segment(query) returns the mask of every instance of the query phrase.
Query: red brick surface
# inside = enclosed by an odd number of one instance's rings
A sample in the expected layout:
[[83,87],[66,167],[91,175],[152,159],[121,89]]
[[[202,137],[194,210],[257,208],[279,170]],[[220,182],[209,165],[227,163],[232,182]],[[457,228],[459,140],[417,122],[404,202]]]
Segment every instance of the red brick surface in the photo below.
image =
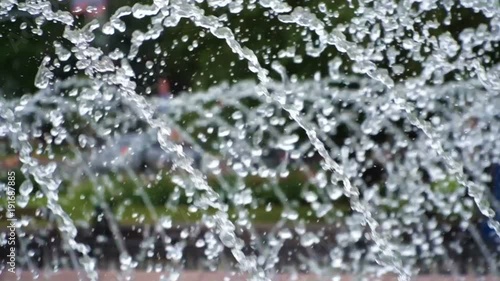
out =
[[[74,271],[65,271],[63,270],[57,273],[51,273],[43,274],[36,278],[30,272],[23,272],[16,275],[5,271],[0,276],[0,281],[48,281],[88,281],[88,278]],[[247,280],[245,276],[239,275],[234,276],[229,273],[220,272],[185,271],[177,281],[242,281]],[[471,276],[462,276],[458,277],[439,275],[429,275],[427,276],[416,276],[411,280],[420,281],[471,281],[475,280],[490,281],[500,281],[500,277],[482,277],[478,278]],[[331,276],[320,276],[303,274],[295,276],[284,274],[273,277],[273,281],[281,281],[289,280],[304,281],[331,280]],[[163,273],[164,276],[162,280],[162,273],[149,273],[141,271],[135,271],[130,281],[145,281],[168,280],[168,273]],[[128,280],[125,278],[121,278],[116,272],[106,271],[100,271],[98,281],[111,281]],[[394,276],[385,276],[381,278],[374,278],[369,280],[394,281],[398,279]],[[357,280],[349,276],[345,275],[340,280],[351,281]],[[223,279],[228,276],[230,279]]]

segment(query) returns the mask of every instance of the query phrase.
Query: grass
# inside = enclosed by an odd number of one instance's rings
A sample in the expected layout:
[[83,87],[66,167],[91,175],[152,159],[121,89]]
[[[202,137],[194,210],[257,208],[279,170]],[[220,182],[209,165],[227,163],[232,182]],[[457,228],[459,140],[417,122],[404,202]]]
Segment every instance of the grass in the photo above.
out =
[[[152,224],[156,223],[155,218],[137,193],[137,187],[130,179],[114,177],[111,180],[112,188],[106,188],[102,196],[112,209],[114,216],[121,225]],[[216,210],[198,211],[190,207],[189,199],[182,195],[174,204],[171,198],[177,188],[170,178],[165,176],[163,179],[153,182],[143,190],[152,203],[154,211],[159,217],[170,217],[173,223],[177,224],[198,222],[204,214],[214,214]],[[84,181],[75,186],[64,183],[59,192],[60,197],[58,202],[73,221],[85,224],[91,223],[94,216],[96,202],[101,202],[97,195],[96,187],[89,181]],[[252,191],[253,197],[258,199],[258,208],[245,207],[253,224],[273,224],[280,220],[283,212],[283,208],[273,191],[266,187],[270,181],[257,177],[248,177],[244,179],[246,187]],[[278,187],[295,207],[299,218],[311,223],[320,223],[325,221],[317,218],[308,203],[301,202],[302,183],[306,181],[304,173],[296,172],[290,174],[287,178],[281,179]],[[18,217],[25,215],[29,217],[34,217],[36,209],[47,206],[47,199],[32,196],[25,209],[17,208],[16,213]],[[433,184],[431,188],[436,192],[446,194],[456,192],[459,186],[455,181],[445,180]],[[342,197],[343,199],[333,202],[335,207],[333,212],[350,213],[350,206],[347,198]],[[379,206],[387,212],[399,212],[409,202],[402,200],[395,206]],[[209,176],[208,181],[211,186],[224,197],[218,182]],[[228,210],[229,218],[235,222],[238,218],[238,211],[233,207]],[[229,176],[225,178],[230,185],[236,185],[236,179]],[[0,212],[0,227],[7,225],[3,217],[4,213]],[[4,198],[0,198],[0,206],[5,206],[7,202]],[[43,218],[35,218],[36,223],[45,223]],[[268,211],[265,206],[269,203],[274,207]]]
[[[132,180],[126,177],[122,178],[114,176],[110,178],[111,188],[107,188],[104,180],[97,183],[104,187],[102,197],[98,198],[96,186],[89,181],[81,181],[76,186],[64,181],[59,190],[59,203],[63,209],[75,222],[90,223],[94,215],[96,203],[104,200],[108,203],[119,223],[127,225],[138,224],[155,224],[154,217],[144,203],[138,192],[138,188]],[[171,200],[178,188],[167,175],[160,179],[147,184],[141,183],[144,191],[152,203],[154,210],[159,217],[170,217],[174,223],[190,223],[198,221],[202,218],[203,213],[213,214],[216,210],[209,210],[204,212],[193,210],[189,200],[186,196],[182,195],[176,200]],[[269,181],[258,177],[248,177],[244,179],[246,186],[252,190],[253,195],[258,201],[258,208],[244,207],[249,213],[250,220],[257,224],[270,224],[279,221],[283,212],[283,208],[269,186]],[[305,180],[303,173],[291,173],[288,178],[280,180],[278,188],[282,190],[289,201],[297,203],[295,208],[299,218],[313,222],[318,222],[311,209],[300,202],[301,196],[302,184]],[[32,195],[25,209],[17,208],[16,215],[21,216],[34,217],[37,209],[47,206],[47,200]],[[224,201],[231,201],[226,198],[218,181],[212,177],[207,177],[208,182],[221,196]],[[229,218],[233,220],[238,220],[238,211],[233,207],[228,210]],[[237,179],[228,174],[225,178],[230,186],[237,186]],[[265,206],[269,203],[274,207],[267,212]],[[0,198],[0,206],[5,206],[6,200]],[[20,184],[25,180],[20,176],[16,183]],[[39,193],[39,187],[35,184],[34,193]],[[33,218],[38,222],[44,222],[43,218]],[[2,226],[1,220],[3,215],[0,211],[0,226]]]
[[[155,210],[160,217],[170,217],[173,223],[191,223],[200,221],[204,213],[211,215],[215,214],[216,210],[212,209],[205,211],[193,211],[187,206],[183,205],[171,209],[169,208],[160,208],[156,207]],[[119,215],[121,224],[136,224],[141,223],[150,224],[155,223],[149,211],[143,206],[131,206],[130,208],[126,208]],[[249,213],[251,221],[257,224],[268,224],[275,223],[280,220],[283,209],[281,206],[276,206],[268,211],[263,208],[250,209]],[[315,220],[310,209],[306,207],[299,207],[297,211],[299,215],[299,218],[307,220]],[[230,208],[228,212],[229,217],[232,221],[236,221],[238,218],[238,211],[234,208]]]
[[[153,208],[159,218],[167,217],[171,220],[173,224],[198,223],[204,214],[214,215],[216,211],[215,209],[210,209],[206,211],[197,210],[187,205],[169,206],[154,206]],[[112,210],[116,219],[119,224],[124,225],[153,224],[158,223],[151,212],[145,205],[124,203],[117,206]],[[58,202],[64,210],[74,222],[79,223],[88,224],[92,223],[95,213],[94,206],[91,201],[84,197],[74,196],[70,198],[60,198]],[[253,209],[246,207],[250,220],[256,224],[272,224],[279,221],[284,210],[282,206],[274,206],[270,209],[260,207]],[[46,225],[47,221],[39,216],[35,216],[36,210],[47,206],[47,202],[45,198],[32,198],[25,208],[16,207],[16,215],[19,217],[26,216],[32,218],[35,223],[34,227]],[[299,218],[313,223],[320,222],[309,207],[301,206],[295,209]],[[238,210],[231,206],[228,211],[229,218],[233,221],[238,220]],[[0,212],[0,227],[4,227],[8,225],[7,221],[3,219],[5,214],[4,212]],[[0,205],[6,205],[6,199],[0,199]]]

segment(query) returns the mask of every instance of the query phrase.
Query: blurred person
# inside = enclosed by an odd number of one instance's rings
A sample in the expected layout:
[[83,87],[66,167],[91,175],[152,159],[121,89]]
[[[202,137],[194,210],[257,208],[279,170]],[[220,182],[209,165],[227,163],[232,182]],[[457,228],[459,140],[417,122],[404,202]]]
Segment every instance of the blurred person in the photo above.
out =
[[[482,215],[479,225],[483,238],[486,242],[490,246],[500,248],[500,239],[492,228],[488,224],[488,220]],[[495,201],[500,202],[500,163],[492,163],[490,170],[490,172],[492,179],[492,200],[497,200]],[[465,123],[464,134],[470,134],[474,131],[480,131],[480,121],[478,117],[472,115]],[[497,211],[494,220],[500,221],[500,215]]]
[[[101,25],[105,23],[107,16],[107,12],[108,0],[71,0],[71,14],[78,16],[82,16],[86,24],[91,22],[93,20],[97,19]],[[109,53],[109,37],[101,32],[97,32],[95,35],[94,44],[98,47],[102,49],[105,53]]]
[[73,14],[78,15],[84,15],[90,19],[102,17],[106,12],[107,4],[107,0],[72,0],[71,5],[71,10]]
[[[160,98],[165,99],[172,99],[173,95],[171,91],[170,81],[166,78],[160,78],[157,83],[157,94]],[[179,143],[183,140],[182,139],[178,131],[173,128],[172,127],[170,137],[174,142]],[[162,114],[166,114],[167,111],[168,113],[168,103],[164,105],[160,104],[159,106],[159,110]]]
[[169,99],[173,97],[172,95],[170,83],[168,79],[166,78],[162,78],[158,80],[158,89],[157,91],[159,96],[163,98],[169,98]]
[[[492,247],[496,247],[499,253],[500,251],[500,237],[496,234],[495,230],[488,225],[487,219],[484,216],[481,222],[481,228],[483,237],[487,243]],[[500,202],[500,164],[496,163],[493,163],[491,169],[493,193],[493,197],[492,200],[497,200],[495,201]],[[496,214],[494,220],[500,223],[500,215],[499,210],[495,210]]]

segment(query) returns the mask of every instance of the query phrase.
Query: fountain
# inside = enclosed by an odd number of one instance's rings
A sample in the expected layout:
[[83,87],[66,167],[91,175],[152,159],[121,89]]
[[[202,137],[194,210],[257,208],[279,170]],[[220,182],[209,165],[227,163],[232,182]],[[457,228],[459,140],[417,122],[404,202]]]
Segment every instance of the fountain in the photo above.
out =
[[[30,95],[0,97],[0,136],[4,141],[1,166],[6,178],[0,185],[2,227],[0,280],[373,280],[419,280],[423,278],[498,278],[500,235],[498,191],[491,189],[492,175],[489,169],[499,163],[500,69],[498,47],[500,40],[500,5],[494,1],[357,1],[295,3],[280,0],[240,1],[155,0],[128,5],[110,0],[109,16],[87,17],[104,7],[85,7],[85,22],[62,3],[47,0],[25,1],[8,0],[0,3],[1,18],[14,23],[24,15],[36,18],[30,32],[44,39],[44,28],[50,24],[60,28],[49,50],[38,58],[41,62],[33,79],[37,90]],[[192,82],[209,80],[208,88],[186,88],[171,98],[153,97],[149,78],[159,76],[179,44],[195,54],[204,42],[220,45],[206,65],[198,65]],[[451,28],[468,14],[481,19],[477,26]],[[167,32],[187,25],[198,33],[196,38]],[[128,32],[130,41],[114,49],[112,40]],[[252,30],[243,29],[243,21],[265,19]],[[310,73],[303,69],[311,62],[319,64]],[[269,26],[271,35],[260,32],[259,25]],[[195,62],[186,59],[174,67]],[[162,49],[167,38],[171,49]],[[283,42],[273,42],[272,37],[283,38]]]

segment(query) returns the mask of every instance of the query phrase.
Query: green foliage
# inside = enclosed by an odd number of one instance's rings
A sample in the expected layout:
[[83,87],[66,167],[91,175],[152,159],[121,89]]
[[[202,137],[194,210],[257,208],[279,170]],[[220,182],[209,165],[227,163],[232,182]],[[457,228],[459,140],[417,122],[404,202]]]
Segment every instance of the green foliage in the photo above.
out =
[[[199,220],[204,212],[188,210],[191,201],[182,189],[173,183],[172,177],[166,175],[159,180],[152,181],[148,184],[142,184],[129,178],[119,175],[109,177],[109,182],[100,177],[98,184],[86,181],[72,185],[65,181],[59,191],[59,202],[63,208],[74,220],[90,222],[96,207],[103,199],[108,203],[120,223],[128,224],[153,222],[153,218],[139,191],[141,185],[155,212],[162,216],[170,216],[175,222],[189,222]],[[274,190],[279,190],[286,198],[286,203],[296,207],[300,217],[307,220],[315,217],[308,203],[301,197],[306,188],[306,175],[299,171],[292,171],[288,176],[279,180],[277,184],[266,179],[255,176],[250,176],[243,179],[246,187],[250,189],[259,207],[255,208],[247,207],[253,220],[260,223],[272,223],[280,219],[284,206]],[[455,180],[444,180],[431,185],[433,192],[448,194],[456,192],[460,187]],[[433,217],[440,221],[452,223],[460,220],[458,214],[452,213],[448,215],[442,214],[440,210],[429,211],[428,215]],[[31,196],[29,204],[21,213],[47,206],[46,198],[38,196]],[[389,213],[405,212],[409,200],[400,200],[398,204],[387,206],[383,205],[378,207]],[[225,202],[229,203],[228,195],[214,176],[207,177],[210,186],[222,197]],[[351,212],[349,201],[346,197],[342,197],[334,202],[334,210],[345,214]],[[231,175],[223,177],[230,188],[236,188],[242,179]],[[237,210],[230,206],[229,214],[232,219],[237,219]],[[17,174],[16,189],[22,183],[23,177],[20,170]],[[34,181],[35,189],[32,194],[39,193],[37,185]],[[264,209],[269,204],[274,207],[270,211]],[[210,210],[206,213],[211,214],[215,210]],[[310,186],[308,190],[316,190]],[[194,196],[200,196],[196,192]],[[30,216],[34,216],[34,210]],[[102,189],[102,193],[97,191]],[[5,203],[0,200],[0,204]],[[140,216],[144,216],[143,221]]]
[[432,183],[431,187],[434,192],[437,192],[445,194],[450,194],[454,193],[460,189],[461,187],[462,189],[461,185],[455,180],[449,178],[444,180]]
[[[234,82],[244,79],[256,79],[255,75],[248,70],[247,63],[236,56],[225,42],[213,36],[185,18],[176,26],[164,29],[159,39],[153,42],[146,42],[141,46],[137,59],[131,62],[137,77],[138,92],[143,93],[148,87],[155,91],[154,84],[158,76],[168,76],[172,82],[174,91],[187,90],[202,90],[224,81]],[[275,14],[259,5],[238,14],[231,13],[228,8],[211,9],[204,3],[205,14],[227,19],[223,23],[234,32],[237,40],[244,46],[254,51],[263,66],[268,69],[273,61],[277,60],[286,67],[288,75],[295,75],[299,78],[310,78],[319,71],[322,76],[326,76],[328,71],[327,63],[335,57],[341,57],[346,68],[352,63],[344,54],[339,53],[334,46],[329,46],[319,57],[285,58],[278,58],[278,52],[291,47],[296,48],[296,54],[305,54],[305,46],[304,37],[309,37],[313,43],[318,38],[315,34],[298,25],[282,23]],[[53,42],[58,41],[67,48],[73,47],[62,37],[63,31],[62,23],[45,22],[40,26],[44,33],[39,36],[30,31],[36,26],[34,16],[25,15],[16,17],[14,21],[3,19],[0,23],[1,34],[0,39],[0,63],[3,67],[0,71],[0,81],[1,89],[7,97],[18,96],[34,91],[33,81],[39,65],[45,54],[55,58]],[[355,9],[349,1],[326,1],[316,0],[306,1],[288,0],[292,7],[300,6],[309,8],[318,18],[326,23],[325,29],[330,31],[333,27],[350,22],[355,15]],[[149,18],[139,20],[129,16],[123,18],[127,26],[125,32],[107,36],[98,33],[95,42],[107,52],[117,49],[128,52],[133,32],[137,30],[146,32],[150,22]],[[453,8],[450,23],[431,30],[431,35],[438,35],[448,31],[457,40],[461,31],[469,27],[474,27],[489,22],[487,18],[469,9],[461,8]],[[443,22],[450,13],[440,6],[439,8],[422,14],[422,19]],[[420,64],[407,59],[397,63],[403,63],[406,67],[405,76],[420,72]],[[119,7],[125,5],[134,5],[137,1],[110,0],[108,10],[110,15]],[[70,75],[80,74],[76,69],[63,73],[62,68],[54,70],[56,77],[62,79]],[[494,51],[487,51],[485,55],[490,57],[489,62],[484,62],[490,65],[500,60],[499,53]],[[330,13],[337,13],[336,17],[327,20],[319,8],[320,4],[324,5]],[[80,28],[89,20],[79,16],[73,28]],[[68,10],[68,6],[52,0],[55,9]],[[146,61],[151,61],[155,64],[151,70],[146,67]],[[388,61],[380,61],[378,66],[388,68]],[[270,71],[271,78],[281,79],[274,71]],[[26,29],[19,27],[27,23]],[[138,1],[144,3],[151,3],[151,1]],[[74,65],[74,59],[68,62]],[[346,32],[348,39],[352,36]],[[417,31],[422,26],[416,26]]]
[[[160,180],[156,180],[144,185],[138,180],[134,180],[127,177],[112,177],[109,185],[102,183],[105,199],[112,205],[118,205],[127,200],[133,205],[143,205],[144,202],[140,195],[141,187],[154,206],[163,206],[171,202],[182,205],[188,205],[190,200],[182,189],[173,182],[170,176],[164,175]],[[252,190],[253,195],[261,203],[270,203],[280,205],[281,202],[273,190],[272,185],[269,180],[254,176],[245,178],[245,185]],[[305,175],[299,172],[292,173],[287,177],[280,180],[276,188],[282,191],[290,202],[294,201],[306,205],[301,197],[303,182],[305,182]],[[70,194],[74,192],[87,198],[95,198],[97,201],[96,187],[91,181],[86,181],[73,187],[69,187],[66,192]],[[211,176],[208,179],[208,184],[228,203],[228,194],[225,192],[220,183],[215,177]],[[224,179],[230,188],[235,188],[238,180],[237,176],[225,176]],[[200,195],[195,193],[194,197]]]
[[[11,185],[9,186],[13,186],[17,194],[20,186],[24,181],[25,180],[25,176],[23,174],[19,169],[14,169],[16,170],[10,170],[13,171],[15,174],[15,178],[14,185]],[[9,182],[8,179],[8,173],[5,171],[0,174],[0,182],[5,184]]]

